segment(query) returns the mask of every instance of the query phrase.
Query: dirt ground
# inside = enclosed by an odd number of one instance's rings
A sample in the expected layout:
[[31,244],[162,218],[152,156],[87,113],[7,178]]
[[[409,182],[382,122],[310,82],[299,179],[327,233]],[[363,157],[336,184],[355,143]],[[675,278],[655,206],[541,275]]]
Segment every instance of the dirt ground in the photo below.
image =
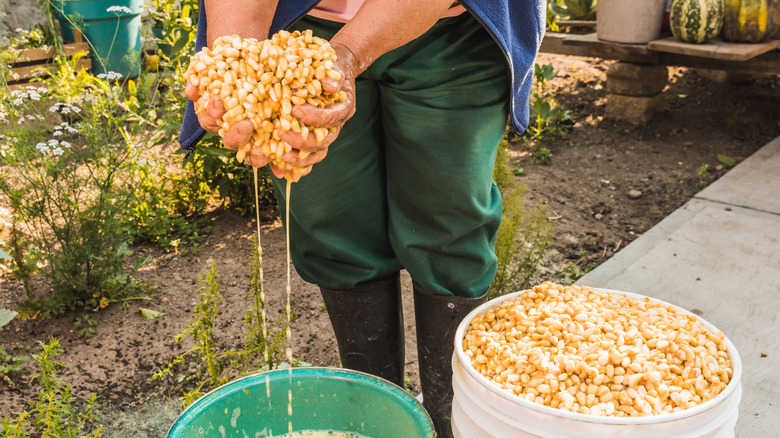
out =
[[[601,264],[728,170],[716,159],[719,153],[739,162],[780,134],[780,76],[753,76],[739,83],[714,82],[703,73],[681,68],[670,68],[665,110],[644,127],[605,119],[607,61],[541,54],[538,63],[552,63],[560,74],[552,83],[558,103],[572,113],[573,128],[564,136],[543,142],[553,155],[549,165],[533,163],[527,146],[517,139],[512,142],[512,164],[523,169],[523,175],[516,178],[527,186],[528,204],[547,203],[551,220],[557,224],[555,243],[537,280],[571,281],[573,276]],[[177,255],[146,247],[135,248],[137,253],[153,255],[153,262],[141,270],[139,278],[157,285],[160,291],[148,301],[117,305],[91,315],[98,321],[95,337],[83,341],[73,328],[73,319],[81,314],[66,314],[50,320],[14,321],[0,332],[0,342],[11,354],[37,354],[37,342],[57,336],[63,348],[61,376],[81,399],[95,391],[104,407],[98,412],[109,436],[138,437],[162,437],[179,412],[175,389],[150,380],[150,376],[190,343],[176,344],[173,338],[187,327],[200,292],[198,278],[204,277],[215,260],[226,297],[215,328],[222,346],[238,345],[244,309],[243,296],[248,284],[251,240],[255,225],[253,217],[217,209],[211,213],[212,231],[194,254]],[[339,364],[336,346],[318,289],[293,275],[292,307],[298,312],[292,330],[292,352],[306,362],[323,367]],[[272,316],[283,315],[286,279],[284,233],[274,212],[265,212],[268,219],[262,223],[266,289]],[[36,398],[39,388],[26,383],[36,371],[30,360],[14,378],[15,389],[0,381],[0,419],[10,417]],[[407,372],[412,390],[418,389],[410,280],[403,276],[407,327]],[[13,308],[24,295],[22,285],[0,276],[0,308]],[[148,321],[135,313],[140,306],[167,313],[164,317]]]

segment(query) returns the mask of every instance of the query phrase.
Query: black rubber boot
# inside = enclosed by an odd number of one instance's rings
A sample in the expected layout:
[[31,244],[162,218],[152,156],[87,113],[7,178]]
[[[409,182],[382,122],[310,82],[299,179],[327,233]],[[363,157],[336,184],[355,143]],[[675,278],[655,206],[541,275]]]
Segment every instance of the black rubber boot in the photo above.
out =
[[459,324],[468,313],[481,304],[487,301],[488,293],[478,298],[469,298],[453,296],[435,295],[426,291],[415,283],[413,289],[420,376],[423,404],[433,420],[438,438],[452,438],[451,420],[453,392],[452,385],[452,360],[455,333]]
[[342,365],[346,368],[364,372],[381,377],[404,388],[404,330],[402,310],[400,274],[398,273],[390,278],[360,285],[350,289],[334,289],[320,288],[337,341]]

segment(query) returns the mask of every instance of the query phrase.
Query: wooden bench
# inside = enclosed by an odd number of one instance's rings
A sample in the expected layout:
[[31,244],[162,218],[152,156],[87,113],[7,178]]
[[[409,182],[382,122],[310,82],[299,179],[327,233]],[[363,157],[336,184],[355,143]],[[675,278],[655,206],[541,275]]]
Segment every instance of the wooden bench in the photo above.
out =
[[663,97],[661,93],[666,83],[666,66],[678,66],[729,72],[761,73],[780,74],[780,39],[771,39],[763,43],[743,44],[726,42],[718,39],[702,44],[690,44],[681,42],[671,37],[665,37],[646,44],[622,44],[598,40],[596,32],[581,34],[547,32],[541,47],[542,52],[575,56],[592,57],[617,60],[607,71],[607,117],[626,120],[639,124],[648,122],[656,112],[663,111]]

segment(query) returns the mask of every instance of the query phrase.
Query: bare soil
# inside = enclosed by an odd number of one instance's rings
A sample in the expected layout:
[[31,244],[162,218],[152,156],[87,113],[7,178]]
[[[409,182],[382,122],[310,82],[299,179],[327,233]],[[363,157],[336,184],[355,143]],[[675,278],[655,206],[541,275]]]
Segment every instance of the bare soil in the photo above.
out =
[[[729,169],[716,159],[719,153],[739,162],[780,134],[780,75],[751,76],[738,83],[713,82],[702,73],[682,68],[669,68],[670,78],[665,94],[666,110],[644,127],[604,119],[607,96],[605,72],[610,61],[542,54],[537,62],[553,64],[560,74],[552,83],[558,104],[572,112],[572,129],[564,136],[545,140],[539,145],[548,148],[553,156],[550,164],[534,163],[528,144],[517,138],[512,141],[512,163],[525,171],[517,179],[528,187],[528,204],[546,203],[557,228],[555,242],[536,280],[572,281],[576,276],[604,262]],[[73,327],[73,319],[85,313],[70,313],[46,320],[15,320],[1,331],[0,343],[12,354],[37,354],[37,342],[56,336],[63,346],[61,377],[80,399],[97,392],[103,406],[99,412],[107,436],[138,437],[162,437],[181,409],[176,397],[180,388],[150,380],[152,374],[192,343],[175,343],[173,338],[187,327],[200,293],[199,281],[215,261],[225,295],[220,317],[215,324],[220,346],[239,346],[244,308],[243,296],[248,286],[251,240],[255,225],[253,216],[217,209],[210,213],[212,232],[194,253],[176,254],[145,246],[134,248],[137,254],[151,255],[154,261],[139,272],[138,277],[158,287],[158,291],[150,300],[119,305],[91,314],[98,322],[95,336],[84,341]],[[293,275],[292,307],[297,311],[291,343],[295,356],[319,367],[339,364],[335,342],[318,288]],[[286,277],[284,233],[275,211],[266,211],[262,227],[266,291],[272,317],[283,317]],[[31,359],[12,378],[15,388],[0,380],[0,418],[10,418],[38,396],[39,386],[26,384],[37,371]],[[412,390],[418,390],[410,279],[403,276],[407,327],[407,372]],[[24,295],[22,286],[0,271],[0,308],[14,308]],[[136,313],[140,306],[167,313],[164,317],[148,321]]]

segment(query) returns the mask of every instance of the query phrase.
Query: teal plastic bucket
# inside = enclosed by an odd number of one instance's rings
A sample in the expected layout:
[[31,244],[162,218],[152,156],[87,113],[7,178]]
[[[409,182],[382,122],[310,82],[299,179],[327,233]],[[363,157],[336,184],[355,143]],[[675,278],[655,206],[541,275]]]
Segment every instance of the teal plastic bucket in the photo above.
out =
[[[430,417],[420,403],[403,389],[383,379],[363,373],[339,368],[304,367],[271,371],[242,378],[220,387],[202,397],[183,412],[169,431],[168,438],[213,437],[217,438],[236,437],[266,438],[282,436],[290,432],[312,431],[333,431],[357,433],[372,438],[430,438],[435,436]],[[292,415],[287,411],[291,407]]]
[[104,74],[111,71],[122,74],[124,78],[136,76],[140,73],[141,57],[141,40],[140,36],[141,16],[143,0],[55,0],[54,4],[57,11],[64,39],[73,42],[73,28],[78,27],[92,47],[90,54],[92,61],[92,70],[95,75]]

